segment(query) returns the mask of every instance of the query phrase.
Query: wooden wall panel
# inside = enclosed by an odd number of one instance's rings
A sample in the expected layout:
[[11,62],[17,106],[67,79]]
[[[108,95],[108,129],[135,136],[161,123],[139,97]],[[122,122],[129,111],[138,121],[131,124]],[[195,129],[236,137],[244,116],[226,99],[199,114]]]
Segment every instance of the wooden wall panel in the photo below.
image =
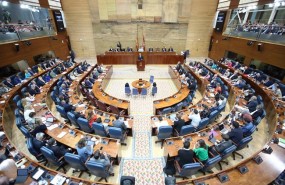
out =
[[[28,46],[23,42],[19,42],[4,44],[0,45],[0,67],[6,66],[7,65],[12,64],[21,60],[27,60],[30,66],[33,66],[35,63],[33,57],[37,55],[46,53],[49,51],[54,51],[55,55],[60,58],[65,60],[69,52],[66,39],[66,34],[60,34],[56,36],[55,37],[57,40],[52,39],[51,37],[47,37],[28,40],[32,43],[30,44],[32,45]],[[15,45],[13,44],[18,43],[20,47],[20,51],[16,53]]]
[[284,63],[285,55],[285,46],[278,45],[266,43],[263,43],[262,50],[264,51],[260,52],[257,50],[257,46],[258,42],[251,46],[247,46],[248,39],[247,41],[246,39],[232,38],[232,37],[227,40],[221,40],[224,38],[221,33],[218,33],[214,32],[213,34],[214,42],[211,53],[210,51],[209,53],[209,57],[215,59],[215,60],[219,59],[224,56],[226,50],[234,52],[239,54],[245,56],[245,60],[247,64],[253,59],[259,60],[265,63],[266,63],[285,69],[285,61]]
[[162,21],[165,22],[172,23],[176,23],[178,20],[178,12],[179,4],[179,0],[164,0],[162,4],[163,7],[162,12]]
[[131,22],[131,10],[130,8],[131,4],[131,0],[116,0],[116,6],[117,20],[120,22]]
[[212,1],[204,0],[191,0],[191,5],[189,10],[190,12],[190,16],[188,24],[188,30],[186,44],[186,48],[184,49],[189,49],[190,51],[190,56],[195,57],[201,57],[206,56],[208,55],[208,51],[211,34],[212,34],[213,22],[215,16],[218,0],[210,0]]
[[92,18],[88,0],[78,0],[73,2],[67,1],[62,1],[62,4],[65,15],[67,26],[67,30],[70,37],[71,44],[72,48],[75,52],[76,56],[82,58],[95,58],[96,56],[95,46],[93,33]]

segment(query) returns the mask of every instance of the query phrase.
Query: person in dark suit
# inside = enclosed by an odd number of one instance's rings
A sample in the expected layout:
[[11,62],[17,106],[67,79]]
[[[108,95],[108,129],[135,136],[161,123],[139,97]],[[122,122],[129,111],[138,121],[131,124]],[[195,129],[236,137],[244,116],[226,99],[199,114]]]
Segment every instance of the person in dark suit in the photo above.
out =
[[119,49],[119,51],[123,51],[122,50],[121,46],[122,48],[120,41],[118,41],[117,46]]
[[255,111],[258,104],[257,99],[257,97],[256,96],[252,96],[246,106],[248,108],[249,112],[251,112]]
[[162,51],[162,52],[166,52],[167,50],[165,46],[163,46]]
[[187,164],[192,163],[194,162],[193,157],[194,153],[193,150],[189,149],[190,147],[190,143],[189,141],[185,141],[183,144],[183,148],[179,149],[178,152],[178,162],[181,168],[183,167],[183,165]]
[[209,151],[212,152],[210,153],[216,156],[217,155],[219,155],[219,153],[223,153],[225,150],[233,145],[233,142],[230,140],[228,135],[226,134],[222,134],[222,136],[223,140],[218,144],[212,145],[214,146],[209,147]]
[[58,158],[60,158],[64,156],[66,152],[67,153],[68,153],[68,149],[67,149],[62,145],[57,145],[57,143],[54,138],[52,138],[48,140],[47,144],[47,148],[48,148],[53,151],[54,155]]
[[127,50],[128,52],[132,52],[134,50],[130,47],[128,47]]
[[138,60],[141,61],[144,59],[142,55],[140,54],[142,53],[139,53]]
[[85,71],[83,71],[81,66],[78,66],[77,69],[77,73],[79,74],[81,74]]
[[72,61],[73,63],[75,59],[75,54],[73,50],[70,50],[69,55],[70,53],[70,57]]
[[239,123],[235,121],[233,121],[232,124],[233,129],[231,129],[231,130],[228,134],[230,140],[234,142],[236,144],[238,144],[243,138],[243,132],[239,125]]
[[74,109],[76,108],[72,105],[68,103],[64,100],[62,100],[61,103],[62,107],[63,107],[65,112],[67,113],[68,112],[76,110]]
[[127,128],[127,127],[124,122],[120,121],[119,119],[119,115],[117,115],[115,116],[116,120],[114,121],[113,122],[113,126],[119,128],[123,129],[122,130],[122,132],[126,132]]
[[32,77],[34,74],[34,73],[30,67],[28,69],[27,67],[27,71],[31,74]]
[[15,86],[19,84],[21,84],[21,80],[17,75],[13,78],[13,82],[12,82]]
[[185,121],[182,119],[181,118],[181,114],[177,114],[176,116],[178,120],[176,121],[174,121],[174,123],[173,127],[178,133],[179,134],[181,130],[181,128],[185,125]]
[[153,52],[153,48],[149,48],[149,52]]
[[262,116],[263,112],[263,109],[261,105],[258,105],[257,108],[257,110],[252,113],[252,119],[255,120],[259,117]]
[[34,137],[32,141],[34,149],[39,153],[41,153],[40,148],[46,144],[44,140],[44,133],[40,132],[41,133],[37,133],[35,139]]

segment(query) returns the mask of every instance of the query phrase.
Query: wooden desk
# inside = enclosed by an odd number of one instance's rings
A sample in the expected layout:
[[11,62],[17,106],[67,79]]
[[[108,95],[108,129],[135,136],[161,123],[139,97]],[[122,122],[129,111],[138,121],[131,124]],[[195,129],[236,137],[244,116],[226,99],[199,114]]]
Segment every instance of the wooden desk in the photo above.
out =
[[132,86],[135,88],[137,88],[139,93],[141,93],[142,89],[145,88],[146,89],[150,87],[151,83],[150,82],[146,80],[142,80],[142,84],[144,85],[140,86],[139,84],[139,80],[136,80],[132,82]]
[[136,64],[139,54],[140,53],[142,53],[142,55],[144,59],[146,65],[149,64],[177,64],[178,61],[184,61],[184,59],[183,55],[179,55],[174,52],[109,52],[105,52],[105,54],[99,55],[97,55],[97,60],[99,64],[103,64],[107,65],[114,64]]
[[104,90],[108,84],[113,71],[112,65],[106,73],[101,82],[97,80],[94,84],[92,90],[95,97],[99,100],[107,105],[112,105],[117,107],[120,109],[125,110],[125,111],[128,116],[129,112],[130,105],[129,101],[120,99],[118,99],[107,94]]

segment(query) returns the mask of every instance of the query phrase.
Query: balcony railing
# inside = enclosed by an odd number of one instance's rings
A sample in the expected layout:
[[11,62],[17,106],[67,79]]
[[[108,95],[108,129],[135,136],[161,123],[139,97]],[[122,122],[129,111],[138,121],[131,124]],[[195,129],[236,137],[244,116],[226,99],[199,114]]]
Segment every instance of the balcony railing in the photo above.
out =
[[236,26],[228,26],[224,32],[223,31],[223,35],[231,37],[237,37],[244,38],[257,41],[261,41],[268,42],[285,45],[285,28],[284,26],[274,25],[238,25]]

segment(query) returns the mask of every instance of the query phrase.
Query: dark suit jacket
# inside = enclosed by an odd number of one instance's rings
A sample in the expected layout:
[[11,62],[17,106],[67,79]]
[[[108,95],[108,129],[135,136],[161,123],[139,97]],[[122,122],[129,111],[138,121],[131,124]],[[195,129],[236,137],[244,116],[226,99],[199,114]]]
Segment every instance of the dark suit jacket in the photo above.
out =
[[89,80],[85,80],[85,86],[90,89],[94,86],[93,85]]
[[58,145],[54,146],[50,146],[46,147],[53,151],[54,155],[58,158],[60,158],[65,155],[66,152],[67,154],[67,150],[62,146],[56,146]]
[[33,95],[40,94],[40,89],[37,87],[34,88],[36,89],[31,89],[29,90],[29,94],[33,96]]
[[138,60],[140,61],[144,59],[143,56],[138,56]]
[[182,169],[183,165],[195,162],[193,160],[193,158],[194,152],[190,149],[191,150],[181,149],[178,151],[178,157],[180,158],[179,163],[179,164]]
[[254,120],[261,116],[263,114],[263,110],[261,109],[259,110],[258,110],[254,113],[253,113],[252,117]]
[[66,103],[62,105],[66,113],[72,111],[76,109],[71,105],[67,103]]
[[251,112],[255,111],[258,104],[257,101],[251,101],[245,106],[247,106],[250,112]]
[[181,119],[180,119],[176,121],[174,121],[174,125],[173,128],[177,130],[178,133],[180,133],[181,129],[185,124],[185,121]]
[[20,84],[21,83],[21,79],[20,81],[19,77],[15,76],[17,77],[14,77],[13,82],[14,85]]
[[41,153],[40,148],[43,146],[45,146],[45,143],[36,139],[37,138],[33,138],[32,142],[33,144],[34,149],[39,153]]
[[237,128],[233,129],[228,133],[229,137],[229,139],[231,139],[234,143],[238,144],[243,138],[243,132],[241,128],[235,129]]
[[36,82],[37,85],[40,86],[44,86],[45,84],[46,83],[38,79]]
[[232,141],[230,140],[228,141],[224,141],[219,144],[215,146],[216,151],[220,153],[221,153],[226,149],[233,145]]

